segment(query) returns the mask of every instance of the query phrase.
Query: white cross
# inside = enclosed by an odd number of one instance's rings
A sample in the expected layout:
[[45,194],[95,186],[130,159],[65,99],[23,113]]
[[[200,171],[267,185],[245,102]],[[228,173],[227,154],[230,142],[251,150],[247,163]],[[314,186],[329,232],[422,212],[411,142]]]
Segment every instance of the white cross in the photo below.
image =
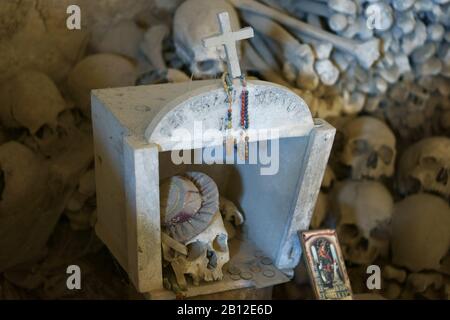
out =
[[219,23],[221,30],[221,34],[219,35],[204,39],[203,40],[203,46],[208,47],[216,47],[222,45],[226,48],[225,49],[227,60],[228,70],[232,78],[236,78],[241,76],[241,72],[239,64],[239,60],[236,45],[236,41],[251,38],[254,36],[253,28],[249,27],[244,28],[235,32],[232,31],[231,26],[230,20],[228,12],[222,12],[218,14]]

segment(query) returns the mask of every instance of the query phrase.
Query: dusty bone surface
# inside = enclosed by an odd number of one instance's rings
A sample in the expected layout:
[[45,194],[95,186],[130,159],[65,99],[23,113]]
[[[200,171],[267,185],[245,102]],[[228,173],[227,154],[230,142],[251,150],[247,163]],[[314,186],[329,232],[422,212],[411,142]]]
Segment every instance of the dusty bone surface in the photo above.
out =
[[352,55],[366,68],[370,68],[374,62],[380,57],[379,47],[380,43],[378,39],[373,39],[365,42],[361,42],[344,38],[328,32],[316,27],[295,19],[286,14],[263,5],[251,0],[232,0],[232,3],[242,10],[248,10],[268,17],[275,20],[284,25],[306,35],[322,41],[331,43],[335,47]]
[[[312,113],[321,117],[368,114],[384,120],[397,137],[396,149],[399,155],[393,191],[399,199],[415,192],[418,182],[422,191],[439,195],[442,199],[448,199],[445,170],[447,166],[445,156],[436,155],[424,147],[416,148],[415,143],[427,137],[448,135],[450,129],[448,93],[450,72],[449,49],[450,34],[448,21],[448,1],[355,1],[356,11],[348,7],[349,12],[342,13],[336,2],[328,6],[327,1],[317,1],[320,12],[299,5],[297,1],[279,1],[267,0],[262,3],[312,25],[311,13],[320,16],[323,24],[339,37],[358,41],[376,38],[381,40],[381,56],[365,73],[354,66],[360,64],[354,56],[334,46],[329,42],[315,39],[273,20],[300,42],[310,45],[318,61],[328,59],[339,69],[340,77],[333,86],[324,88],[323,79],[311,90],[297,88],[298,83],[285,78],[292,70],[288,64],[283,75],[272,59],[280,55],[278,51],[264,43],[267,49],[264,53],[256,42],[244,45],[243,55],[253,75],[290,87],[306,101]],[[11,1],[0,3],[0,81],[5,88],[16,82],[14,96],[23,95],[22,102],[13,106],[16,111],[11,115],[10,103],[4,103],[4,95],[0,94],[1,123],[0,134],[1,147],[16,142],[26,147],[37,157],[55,157],[68,145],[78,148],[81,144],[77,138],[80,107],[89,116],[89,108],[78,102],[78,97],[62,88],[67,75],[88,52],[84,49],[89,46],[105,54],[121,54],[132,60],[136,60],[136,46],[142,35],[141,31],[148,31],[157,24],[162,23],[173,32],[171,20],[181,1],[139,1],[131,3],[120,1],[70,1],[82,5],[84,17],[82,32],[64,30],[68,1]],[[81,183],[81,178],[73,178],[73,190],[61,212],[68,217],[71,227],[83,229],[91,227],[89,218],[95,215],[89,207],[90,198],[85,200],[87,183]],[[434,286],[423,289],[432,277],[423,277],[424,272],[413,272],[406,286],[402,275],[390,275],[387,283],[389,290],[388,295],[394,298],[401,297],[405,286],[412,288],[402,296],[410,298],[417,294],[432,298],[427,292]],[[173,51],[168,55],[155,49],[156,65],[167,66],[168,70],[164,77],[168,82],[191,81],[189,69],[179,70],[180,60]],[[381,3],[389,5],[394,12],[392,24],[386,31],[390,18],[374,22],[375,30],[360,29],[366,17],[365,7],[377,8]],[[409,149],[416,149],[415,154],[423,154],[414,165],[403,164],[402,153],[410,154]],[[31,88],[39,88],[36,101],[44,100],[27,113],[30,103],[26,98]],[[12,282],[1,281],[3,291],[20,295]],[[170,11],[168,20],[154,11],[149,14],[149,5]],[[16,79],[28,79],[29,73],[21,70],[28,69],[41,74],[40,78],[33,76],[26,85]],[[20,166],[20,161],[13,162],[13,156],[2,160],[2,167]],[[331,52],[323,51],[323,57],[318,55],[318,44],[334,48]],[[403,166],[411,168],[405,178],[399,178]],[[9,174],[6,188],[12,188],[14,181]],[[16,201],[11,207],[23,208],[27,204]],[[70,139],[60,137],[61,132],[70,132]],[[117,35],[125,35],[127,41],[118,41]],[[56,103],[46,103],[46,97],[53,97]],[[434,143],[425,141],[421,144],[428,144],[438,151]],[[23,171],[23,180],[33,167]],[[139,16],[139,24],[133,23],[134,16]],[[336,175],[341,179],[344,175],[337,169]],[[63,90],[55,94],[54,85]],[[322,210],[321,202],[320,195],[317,210]],[[83,121],[83,128],[89,127],[88,121]],[[41,165],[42,173],[46,171],[46,165]],[[101,86],[108,85],[108,81],[103,81]],[[144,54],[152,51],[144,48]],[[266,41],[263,34],[259,40]],[[31,183],[23,186],[30,189]],[[55,83],[48,85],[51,78]],[[404,180],[410,180],[402,187]],[[105,72],[107,78],[112,73]],[[33,135],[26,130],[35,131]]]

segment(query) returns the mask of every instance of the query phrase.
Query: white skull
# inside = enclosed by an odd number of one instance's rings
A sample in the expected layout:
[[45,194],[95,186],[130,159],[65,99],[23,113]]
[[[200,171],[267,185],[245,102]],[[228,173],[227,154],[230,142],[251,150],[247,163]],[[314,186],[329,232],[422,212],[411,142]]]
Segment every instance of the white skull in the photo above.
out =
[[7,214],[5,217],[19,215],[27,211],[31,211],[38,202],[46,190],[46,183],[48,175],[48,170],[42,158],[23,145],[14,141],[11,141],[0,146],[0,212]]
[[441,261],[447,253],[450,247],[450,208],[444,200],[437,196],[429,194],[422,193],[409,196],[395,205],[392,221],[392,233],[391,246],[393,263],[399,266],[405,267],[414,272],[425,270],[439,270]]
[[3,125],[8,128],[26,128],[34,141],[37,145],[42,146],[47,143],[49,136],[58,136],[58,117],[66,108],[66,104],[58,89],[51,79],[46,75],[40,72],[32,71],[26,71],[21,73],[6,85],[0,89],[0,97],[2,97],[0,112],[0,118]]
[[450,139],[446,137],[431,137],[422,140],[409,147],[404,153],[401,158],[399,164],[398,182],[400,192],[406,194],[423,191],[435,192],[445,197],[450,197],[450,183],[449,179],[450,171]]
[[[47,231],[49,235],[51,230],[42,229],[38,222],[40,219],[46,221],[52,218],[44,215],[46,207],[54,204],[47,198],[49,182],[49,168],[44,159],[25,146],[14,141],[10,141],[0,146],[0,236],[2,240],[0,244],[0,272],[10,267],[33,258],[42,252],[29,252],[38,249],[35,245],[40,239],[41,235]],[[35,236],[29,238],[30,233]]]
[[90,131],[89,122],[80,117],[77,109],[69,108],[55,84],[48,76],[42,73],[33,71],[25,71],[19,75],[6,85],[0,89],[0,98],[2,99],[0,103],[0,119],[3,125],[7,128],[17,128],[26,129],[27,132],[20,137],[19,141],[34,150],[39,152],[50,158],[54,156],[59,156],[69,148],[73,147],[74,141],[79,142],[82,126],[88,124],[89,129],[84,131]]
[[394,135],[388,126],[383,122],[375,118],[367,116],[363,116],[354,119],[345,124],[342,131],[344,135],[345,143],[340,159],[343,164],[352,168],[352,178],[359,179],[364,177],[373,178],[379,178],[383,176],[389,177],[393,175],[396,152],[396,140]]
[[[236,30],[240,28],[239,19],[235,9],[226,0],[187,0],[177,9],[174,19],[174,41],[177,53],[180,57],[189,67],[192,74],[197,77],[209,77],[214,76],[224,71],[224,67],[225,51],[223,46],[206,48],[202,45],[202,40],[220,33],[220,29],[217,14],[225,11],[229,13],[232,29]],[[238,52],[240,53],[240,45],[237,43]]]
[[337,190],[333,198],[333,212],[337,217],[337,232],[346,260],[358,264],[371,264],[380,254],[384,256],[388,254],[390,229],[389,225],[393,209],[393,200],[388,190],[380,183],[376,181],[357,181],[347,180],[338,186]]
[[223,223],[222,217],[219,210],[215,215],[209,227],[197,236],[186,243],[188,252],[187,256],[177,253],[172,257],[165,255],[165,260],[170,261],[177,277],[177,281],[181,286],[185,286],[184,274],[190,275],[193,281],[194,285],[198,285],[201,280],[208,281],[221,280],[223,277],[222,269],[223,265],[229,261],[228,235]]
[[[207,281],[221,280],[223,276],[222,269],[223,265],[229,261],[228,236],[219,207],[219,195],[217,186],[213,180],[205,174],[200,172],[188,172],[181,176],[174,176],[162,182],[160,186],[161,197],[160,206],[161,215],[164,226],[162,239],[163,257],[166,263],[170,263],[174,272],[179,286],[186,289],[187,283],[184,275],[190,275],[195,286],[202,280]],[[235,221],[240,222],[237,216]]]
[[96,89],[121,87],[132,86],[135,84],[137,76],[137,69],[134,63],[125,57],[116,54],[108,53],[101,53],[99,54],[89,55],[77,63],[71,71],[68,77],[67,82],[68,88],[77,106],[88,119],[91,115],[91,90]]

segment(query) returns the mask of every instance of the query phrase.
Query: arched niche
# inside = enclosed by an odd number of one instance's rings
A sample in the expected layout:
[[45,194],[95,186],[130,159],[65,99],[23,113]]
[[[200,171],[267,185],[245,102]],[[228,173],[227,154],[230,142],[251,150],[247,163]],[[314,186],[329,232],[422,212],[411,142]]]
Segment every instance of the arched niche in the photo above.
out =
[[[287,281],[300,259],[301,248],[297,232],[308,228],[331,148],[335,130],[323,120],[313,119],[307,106],[303,99],[287,88],[261,81],[250,81],[248,85],[250,129],[256,130],[273,130],[279,134],[276,139],[251,136],[250,145],[256,145],[260,150],[273,151],[278,141],[278,170],[272,175],[261,175],[264,163],[198,164],[174,164],[171,157],[175,149],[206,150],[203,142],[195,132],[195,122],[201,122],[203,131],[212,130],[218,131],[225,138],[228,133],[223,126],[227,108],[226,97],[219,79],[172,84],[96,90],[92,94],[92,115],[94,132],[97,198],[97,217],[96,232],[129,275],[136,288],[153,298],[166,297],[169,293],[163,289],[161,258],[161,233],[159,206],[159,181],[174,174],[195,170],[205,172],[215,180],[221,193],[237,204],[246,217],[244,235],[238,244],[251,249],[238,259],[255,259],[254,250],[259,250],[272,260],[277,275],[272,279],[256,279],[236,282],[225,277],[222,281],[189,288],[188,296],[204,294],[252,286],[266,286]],[[236,94],[233,100],[233,135],[238,139],[242,131],[239,127],[239,102],[240,84],[235,82]],[[263,140],[269,143],[264,147]]]
[[[225,136],[224,121],[228,106],[226,100],[226,95],[220,82],[196,88],[178,96],[164,105],[151,121],[145,131],[145,137],[148,142],[158,144],[162,150],[172,150],[175,141],[182,141],[185,137],[180,135],[184,132],[178,129],[182,128],[190,133],[192,137],[199,137],[194,132],[195,122],[201,122],[203,131],[212,129],[221,131]],[[262,81],[252,81],[248,84],[249,98],[249,117],[251,130],[260,130],[269,129],[278,131],[280,138],[307,135],[314,126],[312,116],[306,103],[297,95],[287,88]],[[242,131],[239,126],[240,114],[240,86],[237,82],[233,97],[233,127],[232,132],[234,136],[238,137]]]

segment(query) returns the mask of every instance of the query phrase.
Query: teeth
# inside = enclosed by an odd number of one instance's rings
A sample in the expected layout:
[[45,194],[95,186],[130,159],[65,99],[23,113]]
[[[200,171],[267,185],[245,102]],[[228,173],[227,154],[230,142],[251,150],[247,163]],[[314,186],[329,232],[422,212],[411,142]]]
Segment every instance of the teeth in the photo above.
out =
[[442,168],[438,173],[436,177],[436,181],[444,185],[446,185],[448,180],[448,173],[446,169],[444,168]]

